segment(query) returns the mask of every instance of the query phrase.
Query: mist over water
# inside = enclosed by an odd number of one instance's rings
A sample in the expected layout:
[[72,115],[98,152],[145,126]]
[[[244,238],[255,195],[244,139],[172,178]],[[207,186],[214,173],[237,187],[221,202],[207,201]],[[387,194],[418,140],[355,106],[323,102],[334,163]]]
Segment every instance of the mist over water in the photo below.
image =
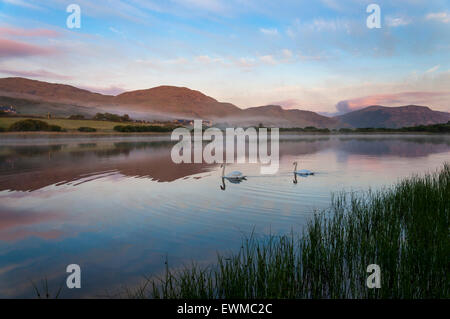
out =
[[[67,264],[78,263],[82,270],[82,289],[62,290],[62,297],[90,297],[116,293],[123,285],[132,286],[141,281],[144,276],[159,275],[164,269],[164,261],[168,258],[170,265],[176,267],[194,260],[202,264],[214,261],[217,251],[225,252],[238,249],[243,235],[284,234],[293,230],[299,232],[315,211],[328,207],[332,192],[377,189],[394,184],[398,179],[435,170],[450,159],[450,136],[417,136],[382,135],[376,136],[283,136],[280,142],[280,171],[274,175],[260,175],[260,166],[255,164],[228,165],[227,171],[239,170],[248,176],[247,181],[235,184],[226,181],[223,191],[219,164],[173,164],[170,154],[173,143],[163,138],[115,139],[96,140],[39,141],[17,144],[2,141],[0,145],[0,297],[35,297],[30,279],[37,282],[47,277],[51,289],[56,290],[65,282]],[[293,161],[300,163],[298,168],[314,171],[316,175],[305,178],[298,177],[298,184],[293,184]]]

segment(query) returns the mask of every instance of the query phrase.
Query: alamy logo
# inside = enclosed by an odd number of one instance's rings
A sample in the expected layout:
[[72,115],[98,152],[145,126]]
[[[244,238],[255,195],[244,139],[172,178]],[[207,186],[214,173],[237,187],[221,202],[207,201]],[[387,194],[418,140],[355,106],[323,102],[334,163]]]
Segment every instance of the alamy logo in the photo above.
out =
[[[279,166],[279,128],[270,128],[270,139],[267,128],[261,128],[257,129],[252,127],[246,129],[240,128],[227,128],[225,132],[218,128],[209,128],[203,131],[203,121],[194,121],[194,133],[192,137],[191,131],[186,128],[178,128],[173,131],[171,137],[172,141],[180,141],[172,148],[171,155],[172,161],[177,164],[184,163],[204,163],[211,164],[216,163],[220,164],[224,163],[259,163],[262,165],[260,170],[261,174],[274,174],[278,172]],[[202,145],[204,141],[210,142],[206,146]],[[248,162],[246,154],[248,148]],[[270,153],[269,150],[269,139],[270,141]]]
[[367,272],[372,274],[367,278],[367,281],[366,283],[368,288],[371,289],[377,288],[381,288],[381,270],[380,266],[375,264],[372,264],[367,267]]
[[72,264],[67,266],[66,271],[67,273],[71,273],[68,277],[66,281],[66,284],[69,289],[73,289],[75,288],[80,289],[81,287],[81,269],[79,265],[75,264]]
[[369,4],[366,10],[367,13],[371,13],[368,17],[366,22],[367,28],[372,29],[377,28],[381,28],[381,9],[379,5],[377,4]]
[[80,29],[81,27],[81,9],[79,5],[77,4],[71,4],[67,7],[66,11],[67,13],[71,13],[68,17],[66,21],[66,24],[69,29],[73,29],[75,28]]

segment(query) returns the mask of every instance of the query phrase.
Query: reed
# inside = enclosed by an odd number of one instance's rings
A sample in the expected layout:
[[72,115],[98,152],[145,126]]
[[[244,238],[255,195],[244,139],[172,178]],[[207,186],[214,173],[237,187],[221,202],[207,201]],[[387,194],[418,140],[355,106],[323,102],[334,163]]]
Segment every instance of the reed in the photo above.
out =
[[[178,270],[171,270],[167,265],[164,277],[148,279],[142,289],[138,289],[139,293],[127,297],[176,299],[281,298],[395,298],[413,299],[418,298],[450,298],[449,262],[450,250],[449,230],[450,192],[450,166],[446,163],[440,171],[423,177],[415,176],[404,180],[392,187],[375,192],[369,191],[363,194],[336,194],[329,209],[314,215],[302,234],[291,234],[279,237],[275,236],[260,238],[253,236],[244,240],[238,252],[227,255],[218,255],[216,263],[207,267],[194,265]],[[370,289],[365,285],[368,274],[365,270],[370,263],[381,266],[381,289]]]

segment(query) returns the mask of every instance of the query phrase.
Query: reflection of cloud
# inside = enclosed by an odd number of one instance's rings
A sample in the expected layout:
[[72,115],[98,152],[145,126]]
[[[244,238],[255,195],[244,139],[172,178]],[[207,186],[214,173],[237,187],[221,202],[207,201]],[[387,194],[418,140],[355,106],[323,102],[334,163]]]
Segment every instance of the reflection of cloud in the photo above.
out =
[[443,97],[450,96],[450,92],[400,92],[402,93],[386,94],[381,94],[368,96],[347,100],[340,101],[336,105],[337,114],[342,114],[361,109],[368,106],[377,105],[381,105],[390,106],[402,104],[404,105],[417,104],[428,104],[431,99],[437,97]]
[[16,230],[18,231],[13,231],[4,233],[0,233],[0,240],[9,241],[15,241],[30,237],[37,237],[39,238],[48,240],[61,238],[64,233],[62,231],[56,230],[45,231],[39,232],[40,231],[20,230]]
[[51,213],[35,213],[26,211],[12,211],[8,209],[0,207],[0,231],[2,232],[8,229],[19,227],[27,226],[42,223],[51,220],[57,219],[59,214]]
[[14,211],[9,208],[0,207],[0,240],[11,241],[19,240],[33,236],[45,239],[54,239],[59,238],[63,235],[63,231],[55,230],[38,231],[27,229],[30,227],[36,227],[36,225],[63,219],[63,215],[54,213],[44,212],[22,211]]

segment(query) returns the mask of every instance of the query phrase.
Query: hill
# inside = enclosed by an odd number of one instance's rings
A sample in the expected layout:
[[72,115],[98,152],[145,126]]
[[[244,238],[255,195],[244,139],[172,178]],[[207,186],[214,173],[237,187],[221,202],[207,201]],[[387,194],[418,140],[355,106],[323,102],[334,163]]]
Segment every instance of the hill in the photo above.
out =
[[429,107],[412,105],[396,107],[388,107],[376,105],[377,106],[371,106],[339,116],[334,118],[353,127],[358,128],[374,127],[375,128],[395,128],[408,127],[422,125],[428,125],[446,123],[450,120],[450,113],[445,112],[433,111]]
[[183,87],[167,86],[161,86],[149,89],[126,92],[116,96],[95,93],[68,85],[38,81],[22,78],[1,78],[0,83],[0,105],[14,105],[20,114],[37,115],[43,115],[49,113],[56,116],[63,117],[77,114],[89,116],[99,112],[109,112],[117,114],[128,114],[136,119],[159,120],[179,118],[212,120],[217,123],[245,126],[262,124],[266,126],[291,127],[302,127],[313,126],[319,128],[332,128],[349,127],[362,128],[366,127],[395,128],[410,126],[444,123],[450,121],[450,113],[433,111],[429,107],[412,105],[399,107],[371,106],[367,108],[332,118],[309,111],[295,109],[287,110],[277,105],[269,105],[242,109],[230,103],[219,102],[215,99],[200,92]]

